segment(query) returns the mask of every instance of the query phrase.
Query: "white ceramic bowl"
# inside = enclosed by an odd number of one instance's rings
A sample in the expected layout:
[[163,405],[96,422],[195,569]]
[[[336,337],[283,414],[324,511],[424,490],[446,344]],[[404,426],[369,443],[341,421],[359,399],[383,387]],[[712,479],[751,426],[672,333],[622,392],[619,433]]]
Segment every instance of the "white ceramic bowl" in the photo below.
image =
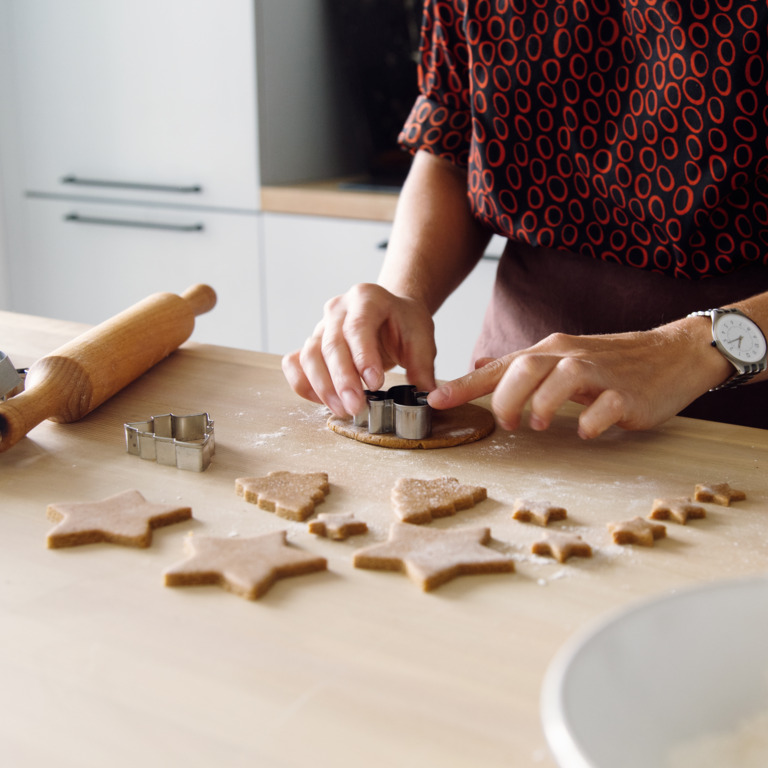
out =
[[548,744],[561,768],[667,768],[671,750],[682,742],[696,741],[708,734],[736,729],[740,723],[768,712],[768,577],[709,584],[634,606],[569,641],[554,658],[546,674],[542,690],[541,713]]

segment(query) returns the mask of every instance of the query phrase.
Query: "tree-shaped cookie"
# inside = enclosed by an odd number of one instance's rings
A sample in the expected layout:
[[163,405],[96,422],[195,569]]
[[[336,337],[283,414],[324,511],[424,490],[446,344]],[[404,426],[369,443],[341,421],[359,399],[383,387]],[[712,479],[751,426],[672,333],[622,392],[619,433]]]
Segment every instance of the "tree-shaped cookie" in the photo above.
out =
[[454,477],[442,477],[431,480],[426,480],[411,478],[402,478],[398,479],[391,493],[391,499],[395,512],[403,522],[418,524],[431,522],[434,518],[454,515],[457,511],[469,508],[488,497],[485,487],[463,485]]
[[185,541],[186,559],[164,572],[165,586],[217,585],[239,596],[253,600],[259,598],[279,579],[325,570],[327,566],[327,560],[287,544],[285,530],[248,538],[220,538],[189,535]]
[[396,571],[404,572],[425,591],[431,590],[458,576],[472,574],[505,573],[514,571],[514,561],[485,545],[490,541],[490,529],[483,527],[443,530],[404,523],[392,523],[388,541],[364,548],[355,553],[353,563],[356,568]]
[[330,489],[327,473],[321,472],[303,474],[286,471],[274,471],[263,477],[249,477],[237,479],[235,484],[236,492],[248,502],[256,504],[261,508],[270,511],[283,518],[298,521],[304,521],[312,514],[317,504],[323,502]]
[[138,490],[129,490],[95,502],[67,502],[50,504],[47,508],[47,518],[58,523],[48,534],[47,542],[48,548],[59,548],[101,542],[105,542],[145,548],[151,544],[153,529],[187,520],[192,517],[191,508],[186,506],[148,502]]

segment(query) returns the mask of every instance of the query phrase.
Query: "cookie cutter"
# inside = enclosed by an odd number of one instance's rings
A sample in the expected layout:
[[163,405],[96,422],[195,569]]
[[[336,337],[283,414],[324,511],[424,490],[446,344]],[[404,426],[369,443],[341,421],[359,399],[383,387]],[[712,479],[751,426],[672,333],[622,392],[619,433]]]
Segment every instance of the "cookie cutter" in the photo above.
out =
[[13,365],[10,359],[4,352],[0,351],[0,403],[19,393],[24,390],[24,380],[26,375],[27,369],[16,369]]
[[215,451],[214,424],[207,413],[177,416],[171,413],[152,417],[147,421],[128,423],[124,425],[127,452],[140,458],[180,469],[200,472],[206,470]]
[[353,418],[353,425],[367,428],[370,434],[393,433],[404,439],[422,439],[430,436],[432,427],[432,410],[427,401],[428,393],[418,391],[414,385],[397,385],[385,390],[373,391],[365,390],[368,406]]

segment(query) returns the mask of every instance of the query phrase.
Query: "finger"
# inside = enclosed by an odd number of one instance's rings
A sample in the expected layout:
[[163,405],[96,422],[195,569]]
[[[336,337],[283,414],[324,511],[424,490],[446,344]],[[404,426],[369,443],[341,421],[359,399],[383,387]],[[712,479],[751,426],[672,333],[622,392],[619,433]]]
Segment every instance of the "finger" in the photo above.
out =
[[491,402],[492,408],[499,424],[504,429],[513,430],[519,427],[525,405],[540,385],[552,371],[558,359],[553,356],[537,354],[523,354],[516,357],[511,361],[494,392]]
[[614,390],[605,390],[595,399],[593,403],[580,414],[578,424],[578,435],[584,439],[591,439],[600,435],[612,425],[621,423],[626,420],[626,400],[620,393]]
[[504,375],[512,359],[512,355],[490,361],[483,367],[461,377],[442,384],[429,395],[428,401],[431,406],[437,409],[445,409],[457,406],[479,397],[493,392]]
[[297,350],[284,356],[281,361],[282,370],[289,384],[296,393],[302,397],[313,402],[319,403],[323,402],[314,390],[305,375],[300,363],[301,350]]
[[327,366],[323,352],[321,339],[313,336],[306,341],[299,355],[299,361],[300,367],[311,389],[319,400],[327,406],[336,416],[343,417],[348,413],[337,392]]
[[430,392],[436,388],[436,384],[434,372],[434,362],[437,350],[434,339],[433,327],[430,327],[429,332],[422,334],[416,334],[403,342],[403,359],[401,363],[405,370],[408,382],[414,385],[421,391]]
[[[584,393],[599,391],[600,385],[594,381],[595,369],[589,362],[571,357],[563,357],[549,369],[545,377],[541,379],[531,398],[530,407],[530,427],[535,430],[543,430],[548,428],[556,413],[562,405],[570,400],[584,402]],[[545,364],[541,370],[548,370]]]
[[497,358],[489,357],[481,357],[476,359],[474,363],[474,369],[476,370],[483,367],[488,364],[494,361]]

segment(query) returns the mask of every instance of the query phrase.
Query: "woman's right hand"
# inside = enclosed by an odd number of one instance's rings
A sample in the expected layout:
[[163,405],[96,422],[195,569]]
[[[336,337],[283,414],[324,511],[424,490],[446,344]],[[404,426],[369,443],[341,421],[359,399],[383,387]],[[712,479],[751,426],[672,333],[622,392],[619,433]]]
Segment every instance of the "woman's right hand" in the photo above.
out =
[[337,416],[353,415],[362,410],[366,402],[364,389],[377,390],[383,386],[385,372],[397,364],[405,369],[407,380],[421,390],[430,391],[435,388],[434,363],[436,352],[433,320],[427,307],[414,299],[395,295],[379,285],[366,283],[354,286],[344,294],[330,300],[325,304],[323,317],[301,349],[286,355],[282,361],[283,372],[294,391],[308,400],[324,404]]

